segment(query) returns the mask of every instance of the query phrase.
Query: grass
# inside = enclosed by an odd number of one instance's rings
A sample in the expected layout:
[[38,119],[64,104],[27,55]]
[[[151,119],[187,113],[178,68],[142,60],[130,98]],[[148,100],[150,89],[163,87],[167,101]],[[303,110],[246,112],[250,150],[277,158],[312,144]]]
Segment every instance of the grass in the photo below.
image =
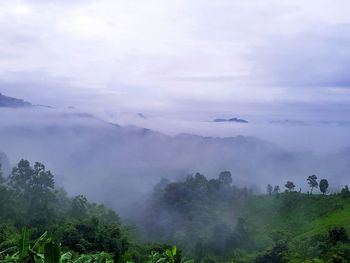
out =
[[277,196],[257,196],[248,201],[240,210],[239,216],[245,219],[248,229],[252,236],[257,248],[262,250],[267,248],[273,246],[276,233],[284,233],[284,236],[289,238],[289,242],[296,243],[311,238],[316,235],[322,234],[326,234],[329,229],[336,226],[343,226],[350,234],[350,198],[344,198],[339,195],[324,196],[320,195],[311,195],[296,193],[284,193]]

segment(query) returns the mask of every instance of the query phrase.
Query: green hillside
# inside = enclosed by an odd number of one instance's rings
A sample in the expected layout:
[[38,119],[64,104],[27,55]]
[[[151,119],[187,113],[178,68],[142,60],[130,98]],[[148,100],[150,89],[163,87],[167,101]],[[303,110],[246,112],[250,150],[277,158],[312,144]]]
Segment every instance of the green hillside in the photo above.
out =
[[260,238],[266,242],[270,233],[274,231],[282,231],[288,233],[293,236],[293,240],[298,240],[310,237],[328,230],[332,227],[339,226],[344,226],[346,230],[350,230],[350,200],[339,195],[323,196],[325,195],[311,195],[296,193],[284,193],[277,196],[262,195],[250,198],[241,208],[239,215],[246,220],[246,222],[253,234],[258,238]]
[[348,233],[350,230],[350,199],[342,194],[328,196],[322,195],[312,195],[297,193],[284,193],[277,195],[261,195],[250,198],[239,210],[239,217],[242,217],[246,223],[247,230],[252,238],[255,245],[255,250],[260,251],[268,248],[272,248],[279,239],[283,239],[289,248],[303,259],[313,256],[314,249],[313,244],[314,239],[318,237],[327,235],[329,231],[337,227],[344,227]]
[[82,195],[69,197],[62,188],[56,188],[53,174],[41,163],[35,163],[33,167],[27,160],[21,160],[12,170],[11,174],[7,177],[0,176],[0,262],[50,262],[46,259],[54,255],[56,262],[136,262],[165,262],[180,263],[189,258],[201,263],[223,262],[258,263],[339,263],[350,262],[350,240],[347,233],[350,233],[350,190],[345,186],[340,193],[329,195],[299,193],[293,191],[294,186],[292,182],[286,183],[290,190],[280,193],[279,187],[268,187],[268,194],[254,193],[253,189],[241,188],[233,185],[231,173],[227,171],[221,172],[217,178],[209,179],[199,173],[191,175],[174,182],[162,180],[156,185],[152,194],[138,205],[129,208],[135,212],[127,223],[113,211],[99,204],[91,203]]
[[148,237],[157,232],[157,237],[164,242],[178,245],[186,255],[192,257],[198,262],[257,262],[310,262],[350,262],[350,249],[347,234],[350,230],[350,202],[349,191],[346,186],[341,193],[329,195],[299,193],[291,189],[282,193],[270,190],[270,194],[255,194],[249,189],[236,187],[232,182],[231,174],[227,172],[222,172],[217,179],[207,179],[204,175],[198,174],[192,175],[183,180],[175,182],[161,183],[156,186],[153,196],[147,207],[146,211],[153,211],[142,214],[142,224]]

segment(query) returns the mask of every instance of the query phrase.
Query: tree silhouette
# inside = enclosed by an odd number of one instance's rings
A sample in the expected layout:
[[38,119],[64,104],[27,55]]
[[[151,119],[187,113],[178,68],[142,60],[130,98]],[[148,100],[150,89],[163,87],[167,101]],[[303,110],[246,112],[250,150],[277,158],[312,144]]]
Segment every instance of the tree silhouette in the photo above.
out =
[[0,184],[1,184],[5,182],[5,179],[3,177],[1,168],[2,168],[1,162],[0,164]]
[[326,179],[322,179],[319,184],[320,191],[324,194],[326,193],[329,186],[329,184],[327,180]]
[[268,183],[266,190],[269,196],[270,194],[271,196],[273,189],[273,187],[269,184]]
[[231,185],[232,183],[232,177],[230,172],[228,171],[224,171],[219,174],[219,182],[224,185]]
[[24,217],[26,221],[32,224],[43,224],[49,220],[49,216],[53,216],[54,212],[51,207],[51,204],[55,201],[54,184],[53,174],[45,168],[43,164],[36,162],[32,168],[29,161],[22,159],[17,165],[17,166],[13,168],[8,180],[9,186],[13,188],[21,199],[21,210],[25,213]]
[[350,195],[350,191],[348,185],[345,185],[344,188],[343,187],[340,193],[343,197],[348,197]]
[[317,177],[316,175],[312,175],[308,177],[307,180],[309,185],[311,189],[311,195],[312,193],[314,188],[318,187]]
[[274,195],[275,194],[278,194],[280,192],[280,188],[279,185],[276,185],[273,190]]
[[292,192],[294,190],[295,186],[295,184],[291,181],[287,181],[287,184],[286,182],[285,187],[290,191],[288,192]]

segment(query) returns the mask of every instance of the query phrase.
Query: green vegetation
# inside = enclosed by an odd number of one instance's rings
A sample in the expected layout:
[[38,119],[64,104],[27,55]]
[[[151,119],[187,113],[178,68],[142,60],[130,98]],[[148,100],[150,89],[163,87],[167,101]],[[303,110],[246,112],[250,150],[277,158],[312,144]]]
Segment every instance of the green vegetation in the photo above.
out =
[[[82,254],[74,258],[72,252],[61,253],[61,246],[47,237],[47,232],[46,232],[34,242],[32,247],[29,237],[30,236],[28,228],[24,228],[18,246],[9,248],[4,251],[0,252],[2,258],[0,262],[9,263],[25,262],[46,263],[109,263],[113,263],[113,255],[104,252],[98,253]],[[178,256],[176,246],[171,247],[173,248],[165,249],[163,253],[152,251],[147,260],[147,263],[158,263],[162,262],[169,263],[174,263],[178,262],[183,263],[192,263],[194,260],[186,260]],[[9,253],[14,250],[18,250],[10,254]],[[128,261],[130,263],[134,262]]]
[[[165,257],[170,246],[144,243],[140,242],[136,237],[134,228],[121,223],[120,219],[116,213],[100,204],[90,203],[84,196],[80,195],[72,198],[68,197],[64,190],[55,188],[54,177],[41,163],[35,163],[33,168],[27,160],[21,160],[6,179],[0,174],[1,181],[0,190],[0,262],[50,262],[60,254],[60,262],[136,262],[145,262],[152,257],[162,258],[162,262],[174,262],[169,257]],[[176,262],[183,260],[181,252],[177,251]],[[57,252],[48,254],[44,251]],[[62,255],[60,251],[65,251]],[[49,259],[46,255],[51,255]],[[172,254],[172,258],[176,256]]]
[[324,179],[318,184],[316,174],[306,178],[312,191],[319,186],[323,195],[317,194],[295,192],[295,185],[292,181],[288,181],[285,186],[287,191],[280,193],[279,186],[266,186],[267,194],[255,194],[250,190],[232,185],[232,179],[229,172],[222,172],[217,179],[208,179],[200,174],[191,175],[181,181],[171,183],[163,180],[156,187],[145,213],[141,215],[143,227],[146,237],[158,232],[162,242],[175,243],[184,251],[185,255],[192,257],[198,262],[260,262],[350,262],[350,245],[346,233],[350,231],[350,193],[347,186],[339,194],[325,195],[329,183]]
[[[0,262],[70,263],[75,262],[147,262],[151,263],[210,262],[223,262],[282,263],[286,262],[325,263],[350,262],[350,241],[347,234],[350,230],[350,189],[346,186],[337,194],[327,195],[329,184],[325,178],[318,182],[315,174],[305,179],[311,190],[307,193],[296,192],[294,182],[288,181],[285,185],[286,191],[281,194],[279,186],[267,185],[267,194],[256,194],[253,190],[234,186],[230,171],[221,172],[217,179],[209,179],[198,173],[175,182],[161,180],[155,187],[153,193],[134,218],[136,227],[123,223],[115,212],[99,204],[91,203],[83,196],[68,197],[64,190],[55,187],[54,177],[43,164],[37,163],[32,166],[27,160],[21,160],[6,178],[0,175]],[[312,194],[318,186],[322,194]],[[186,260],[183,255],[194,260]]]

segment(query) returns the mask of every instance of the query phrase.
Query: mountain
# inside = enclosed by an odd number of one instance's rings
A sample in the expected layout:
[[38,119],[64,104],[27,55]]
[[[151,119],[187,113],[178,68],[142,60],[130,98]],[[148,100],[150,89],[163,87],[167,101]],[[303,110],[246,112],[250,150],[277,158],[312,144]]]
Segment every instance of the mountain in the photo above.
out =
[[147,119],[147,117],[142,113],[137,113],[137,116],[142,119]]
[[293,179],[296,184],[304,185],[305,178],[312,173],[330,176],[330,185],[345,183],[344,171],[350,170],[350,157],[346,154],[327,156],[315,156],[309,153],[291,152],[258,138],[241,136],[222,138],[208,137],[186,134],[171,136],[155,131],[133,126],[122,126],[106,122],[90,115],[71,110],[62,113],[57,109],[34,108],[12,111],[0,112],[0,150],[6,153],[12,163],[16,163],[22,158],[43,162],[55,175],[57,184],[65,187],[71,194],[82,193],[95,201],[103,202],[114,208],[121,209],[132,202],[145,196],[162,177],[172,180],[198,171],[209,177],[215,177],[223,170],[231,170],[235,184],[249,186],[254,185],[264,190],[267,183],[284,185],[287,180]]
[[11,97],[6,96],[0,93],[0,107],[16,108],[29,107],[33,106],[32,104],[21,99],[19,99]]
[[217,118],[219,119],[214,119],[213,122],[228,122],[243,123],[250,123],[246,120],[237,118],[223,119],[225,118]]

